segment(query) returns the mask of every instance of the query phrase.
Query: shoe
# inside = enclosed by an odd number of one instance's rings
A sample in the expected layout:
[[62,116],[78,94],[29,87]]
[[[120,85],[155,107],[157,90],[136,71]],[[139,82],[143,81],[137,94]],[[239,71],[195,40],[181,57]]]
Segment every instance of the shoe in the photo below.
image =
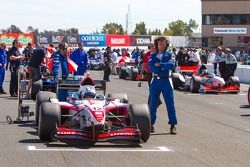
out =
[[8,94],[2,89],[0,92],[0,94]]
[[155,126],[151,125],[151,133],[154,133],[155,131],[154,127]]
[[175,125],[171,125],[170,130],[170,134],[174,135],[178,132],[176,132],[176,128]]

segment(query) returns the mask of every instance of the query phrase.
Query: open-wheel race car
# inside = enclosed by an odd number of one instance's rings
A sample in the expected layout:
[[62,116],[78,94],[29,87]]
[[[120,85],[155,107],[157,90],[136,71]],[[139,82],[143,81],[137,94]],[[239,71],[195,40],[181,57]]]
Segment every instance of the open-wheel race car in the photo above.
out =
[[133,81],[136,81],[147,80],[147,75],[146,71],[143,75],[140,75],[141,68],[141,64],[139,63],[137,66],[134,61],[134,60],[131,59],[129,62],[126,62],[118,64],[119,70],[117,70],[119,75],[119,78],[122,79],[129,79]]
[[230,76],[227,82],[224,81],[224,79],[214,74],[208,72],[204,64],[199,66],[188,67],[184,67],[181,69],[189,68],[190,70],[188,74],[184,75],[181,73],[174,73],[172,74],[172,78],[173,84],[175,89],[180,87],[184,89],[185,90],[190,90],[190,92],[195,93],[201,92],[202,93],[222,93],[220,92],[228,93],[239,93],[240,91],[240,85],[239,78],[236,76]]
[[38,134],[40,139],[46,141],[58,140],[62,141],[73,140],[81,140],[90,142],[103,141],[132,141],[137,143],[141,140],[145,142],[149,139],[151,126],[149,110],[147,104],[128,104],[128,98],[126,94],[110,94],[106,97],[101,94],[96,94],[95,90],[100,89],[106,90],[106,86],[101,83],[105,81],[92,80],[90,77],[85,77],[80,83],[67,81],[58,85],[58,90],[62,89],[71,91],[75,90],[75,92],[70,92],[66,102],[59,102],[54,93],[41,91],[38,95],[42,97],[44,101],[37,101],[39,110],[39,115]]

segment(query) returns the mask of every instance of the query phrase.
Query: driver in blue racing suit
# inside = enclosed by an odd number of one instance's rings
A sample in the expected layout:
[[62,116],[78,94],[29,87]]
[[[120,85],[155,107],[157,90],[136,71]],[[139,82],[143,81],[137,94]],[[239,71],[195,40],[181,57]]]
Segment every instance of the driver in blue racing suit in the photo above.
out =
[[86,72],[88,65],[88,58],[87,54],[84,50],[83,48],[83,44],[81,42],[77,44],[79,48],[74,51],[71,55],[70,57],[72,61],[74,61],[78,66],[77,71],[73,73],[75,74],[73,75],[84,75],[85,71]]
[[161,36],[157,38],[156,38],[154,42],[155,47],[157,52],[152,54],[151,53],[151,57],[149,61],[149,67],[152,72],[152,79],[150,87],[150,103],[151,125],[151,132],[154,132],[154,125],[156,121],[156,115],[159,97],[162,92],[164,99],[166,106],[169,120],[168,124],[170,124],[170,134],[176,134],[176,129],[175,125],[177,124],[176,112],[175,109],[173,91],[169,78],[169,71],[173,70],[175,66],[175,61],[174,57],[171,53],[167,51],[169,44],[168,40],[165,37]]
[[[67,54],[66,56],[67,50],[67,44],[63,43],[58,44],[59,50],[53,54],[52,59],[52,64],[53,64],[52,68],[52,72],[55,82],[58,82],[58,80],[64,80],[68,77],[69,73],[68,67]],[[58,97],[59,101],[65,101],[67,97],[67,92],[63,91],[65,90],[60,90],[58,93]]]

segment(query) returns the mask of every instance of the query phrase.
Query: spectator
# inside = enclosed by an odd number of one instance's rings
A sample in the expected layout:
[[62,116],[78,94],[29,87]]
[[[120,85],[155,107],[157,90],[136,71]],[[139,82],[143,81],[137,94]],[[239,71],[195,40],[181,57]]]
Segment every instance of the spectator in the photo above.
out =
[[30,60],[31,56],[32,56],[33,50],[31,43],[28,43],[27,47],[25,47],[25,48],[22,53],[23,53],[25,57],[24,61],[26,65],[27,65]]
[[109,75],[110,77],[111,71],[111,66],[113,63],[111,56],[111,48],[109,45],[106,49],[106,52],[104,52],[104,75],[103,80],[108,81],[106,82],[110,82]]

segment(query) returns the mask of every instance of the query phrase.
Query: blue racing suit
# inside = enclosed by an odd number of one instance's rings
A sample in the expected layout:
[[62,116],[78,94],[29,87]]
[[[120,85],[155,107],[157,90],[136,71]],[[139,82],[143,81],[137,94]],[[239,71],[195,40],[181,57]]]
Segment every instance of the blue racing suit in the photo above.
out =
[[[163,95],[166,106],[169,120],[168,124],[173,125],[177,124],[177,120],[176,115],[174,102],[173,91],[169,78],[169,72],[174,69],[175,65],[175,61],[174,57],[167,51],[162,54],[157,53],[151,54],[151,57],[149,61],[149,67],[152,72],[152,77],[151,84],[149,89],[150,93],[150,105],[149,105],[151,117],[151,124],[154,125],[156,121],[156,115],[158,103],[160,96],[161,92]],[[155,63],[159,63],[160,65],[161,66],[156,66]]]
[[82,51],[78,49],[76,49],[71,55],[70,57],[72,61],[74,61],[78,66],[77,71],[73,74],[76,75],[84,75],[85,71],[86,72],[88,65],[88,58],[87,54],[84,50]]
[[0,91],[2,88],[5,76],[5,66],[7,61],[6,52],[5,50],[1,49],[0,50]]
[[[60,79],[64,80],[68,77],[69,73],[68,66],[67,56],[66,55],[62,55],[58,50],[57,52],[53,54],[52,59],[52,71],[55,82],[56,80],[55,84],[58,80],[58,78],[62,78]],[[63,90],[59,90],[58,93],[58,97],[59,101],[65,101],[67,97],[67,91]]]
[[138,51],[136,51],[132,54],[132,58],[135,59],[135,64],[137,65],[139,60],[141,56],[141,53],[138,49]]

